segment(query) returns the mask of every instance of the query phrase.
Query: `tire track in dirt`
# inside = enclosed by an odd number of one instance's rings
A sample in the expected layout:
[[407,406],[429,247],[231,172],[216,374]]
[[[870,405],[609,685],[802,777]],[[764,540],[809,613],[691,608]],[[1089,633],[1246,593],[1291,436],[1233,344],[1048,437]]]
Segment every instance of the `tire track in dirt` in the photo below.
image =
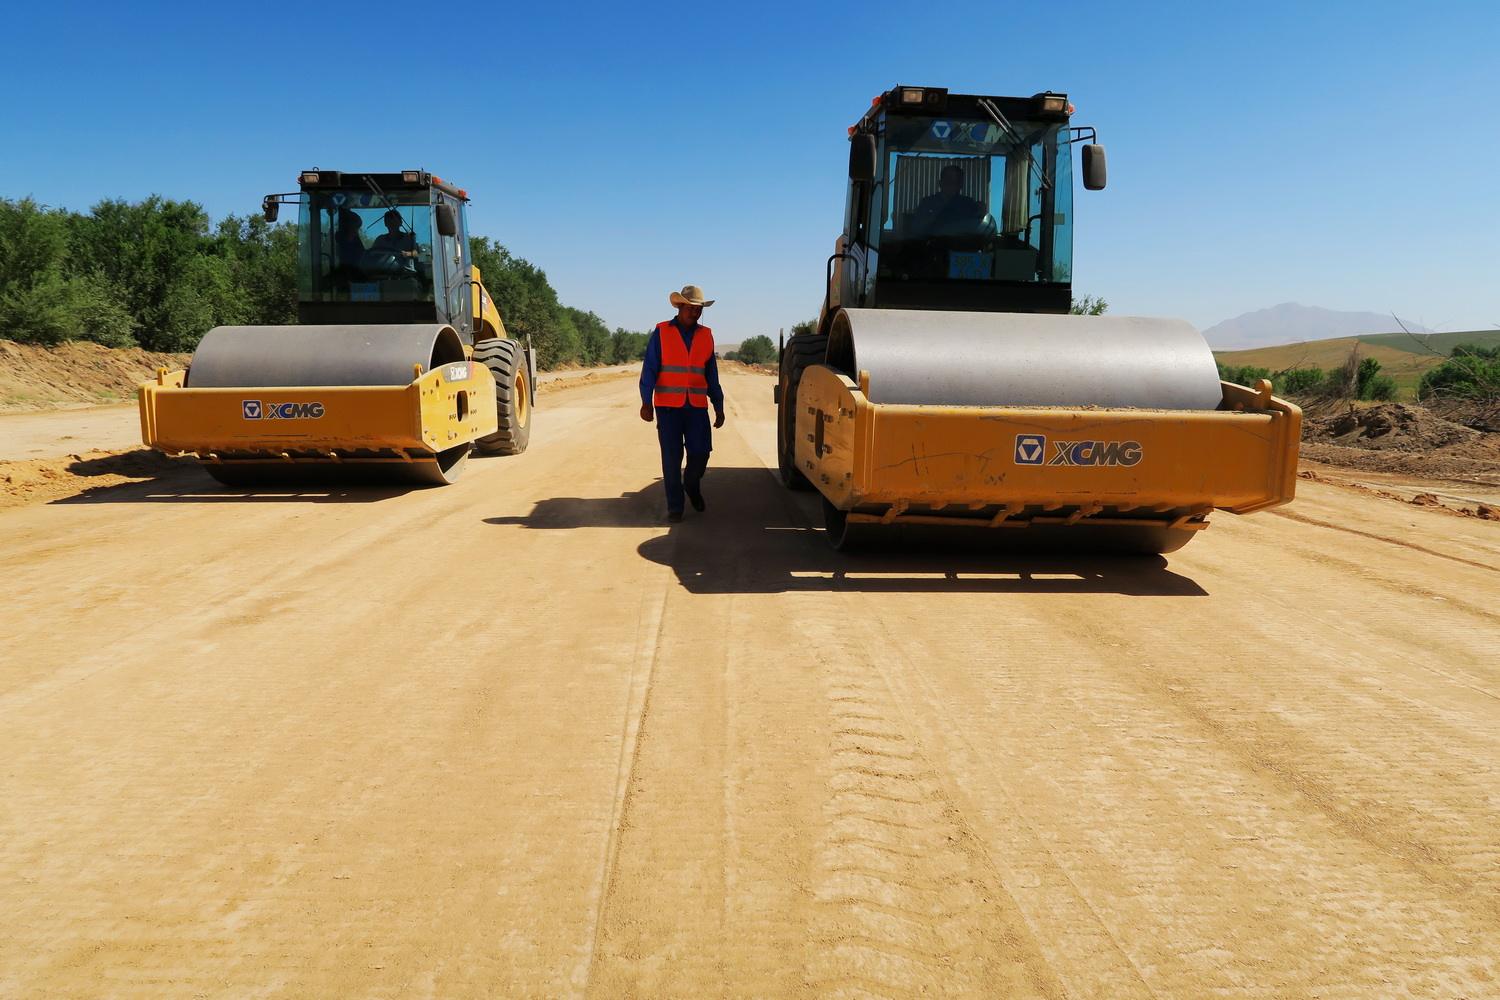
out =
[[1387,544],[1484,570],[1500,573],[1500,567],[1494,564],[1471,560],[1433,549],[1413,542],[1326,521],[1283,508],[1278,508],[1266,512],[1274,516],[1323,529],[1337,531]]
[[985,863],[982,849],[947,794],[877,671],[858,649],[819,664],[819,680],[833,723],[828,753],[833,763],[823,830],[816,856],[813,895],[819,906],[805,976],[821,995],[841,996],[863,991],[885,996],[911,995],[1041,997],[1063,995],[1031,939],[1029,930],[1005,904],[1009,899]]
[[[1035,928],[1020,909],[1001,872],[972,828],[942,770],[921,744],[924,731],[901,703],[891,666],[909,667],[899,656],[900,641],[877,609],[883,598],[839,590],[836,605],[801,621],[805,649],[831,651],[816,658],[817,681],[830,715],[829,757],[832,761],[813,892],[820,905],[813,940],[824,948],[810,952],[804,975],[819,995],[1064,996],[1068,991],[1037,945]],[[812,533],[811,511],[780,492],[781,513],[792,524]],[[850,630],[845,623],[873,621],[873,627]]]
[[[1364,996],[1383,983],[1421,995],[1443,994],[1442,983],[1478,982],[1494,964],[1479,943],[1494,938],[1493,918],[1478,914],[1404,864],[1399,871],[1350,839],[1293,790],[1276,788],[1273,776],[1230,751],[1245,713],[1229,703],[1214,706],[1228,726],[1206,730],[1147,680],[1159,671],[1124,668],[1162,659],[1135,642],[1118,643],[1119,673],[1089,661],[1083,649],[1102,641],[1070,613],[1057,623],[1059,634],[1083,636],[1083,648],[1060,650],[1056,663],[1080,674],[1078,685],[1060,676],[1054,695],[1026,678],[1038,719],[1057,719],[1067,705],[1067,728],[1027,724],[1017,736],[1031,762],[1011,758],[1012,738],[994,745],[983,737],[1008,698],[938,685],[920,668],[898,673],[963,788],[993,858],[1011,866],[1024,909],[1041,929],[1047,952],[1076,994],[1116,998],[1131,987],[1170,996],[1233,995],[1276,997],[1292,995]],[[1084,937],[1093,925],[1103,929],[1133,970],[1128,980],[1109,970],[1109,955]],[[1474,842],[1473,803],[1444,811],[1444,826]],[[1044,817],[1033,836],[1016,814],[1016,801]],[[905,665],[922,663],[925,643],[890,654]],[[1064,754],[1070,768],[1050,773],[1042,761]],[[994,685],[996,673],[975,665],[985,687]],[[1170,669],[1174,687],[1183,673]],[[1087,903],[1082,914],[1069,899]]]
[[600,957],[600,932],[616,888],[621,837],[629,825],[631,796],[651,706],[651,697],[661,653],[666,606],[672,583],[664,578],[662,587],[642,598],[630,698],[622,720],[619,761],[607,837],[594,889],[593,916],[587,932],[587,954],[572,976],[572,982],[579,995],[588,994],[594,969]]
[[[932,759],[945,762],[932,771],[976,858],[984,864],[995,888],[992,898],[1003,899],[1008,918],[1021,929],[1036,966],[1045,967],[1051,980],[1046,994],[1071,995],[1077,992],[1114,998],[1158,996],[1145,974],[1121,942],[1105,913],[1070,871],[1068,865],[1050,849],[1040,827],[1028,815],[1022,798],[1009,789],[1000,770],[990,765],[991,754],[976,746],[941,708],[941,701],[921,667],[922,658],[905,655],[906,640],[894,625],[895,618],[878,614],[871,616],[878,624],[864,636],[859,653],[875,666],[905,723],[933,745]],[[1001,799],[1003,836],[995,841],[995,814],[982,817],[974,812],[957,779],[961,772],[973,773],[983,770]],[[1074,980],[1077,969],[1050,956],[1090,954],[1092,982]],[[1035,890],[1046,892],[1046,911],[1035,910]],[[960,740],[967,754],[952,754],[952,739]],[[997,843],[1007,845],[997,853]],[[1066,926],[1067,935],[1056,933]]]

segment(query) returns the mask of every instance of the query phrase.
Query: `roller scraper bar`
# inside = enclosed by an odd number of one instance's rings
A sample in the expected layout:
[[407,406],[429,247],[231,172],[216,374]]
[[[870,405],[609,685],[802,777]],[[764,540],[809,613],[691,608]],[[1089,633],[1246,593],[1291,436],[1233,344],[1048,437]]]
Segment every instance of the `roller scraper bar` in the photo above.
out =
[[441,365],[466,360],[462,342],[451,326],[440,324],[395,324],[387,325],[314,326],[310,325],[217,327],[206,333],[193,357],[186,383],[191,388],[248,388],[326,386],[389,386],[410,384],[417,364],[426,372]]
[[1185,321],[1156,318],[959,312],[880,309],[842,309],[835,317],[828,344],[828,364],[854,377],[869,372],[869,398],[872,403],[963,406],[1049,406],[1213,410],[1219,407],[1223,397],[1215,361],[1201,334]]

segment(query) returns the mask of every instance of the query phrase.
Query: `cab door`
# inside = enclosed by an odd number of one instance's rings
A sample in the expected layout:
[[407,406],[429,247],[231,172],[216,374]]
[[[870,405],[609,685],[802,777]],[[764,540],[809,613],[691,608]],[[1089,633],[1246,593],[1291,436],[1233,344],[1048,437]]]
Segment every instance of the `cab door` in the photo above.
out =
[[456,329],[465,340],[472,341],[472,312],[466,235],[464,229],[465,222],[462,202],[446,193],[434,188],[434,206],[445,203],[452,212],[457,223],[456,235],[443,235],[435,231],[434,270],[435,286],[434,291],[445,320]]

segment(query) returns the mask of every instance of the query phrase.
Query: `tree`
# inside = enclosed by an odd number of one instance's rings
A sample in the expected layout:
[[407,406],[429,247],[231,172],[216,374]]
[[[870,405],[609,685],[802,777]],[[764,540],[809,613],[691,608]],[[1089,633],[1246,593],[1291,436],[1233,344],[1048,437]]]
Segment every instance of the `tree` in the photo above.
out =
[[[213,226],[200,204],[154,195],[140,202],[103,199],[86,214],[47,208],[30,199],[0,201],[0,336],[50,345],[77,338],[164,351],[191,351],[212,326],[236,324],[279,325],[297,321],[299,252],[295,224],[271,225],[261,215],[227,216]],[[471,253],[511,335],[532,342],[542,368],[572,362],[600,364],[640,358],[647,336],[620,330],[613,334],[597,314],[562,306],[544,271],[486,238],[471,239]]]
[[1098,316],[1107,312],[1108,304],[1102,297],[1086,295],[1081,298],[1073,298],[1069,313],[1076,315]]
[[611,351],[610,364],[626,364],[644,359],[646,349],[649,339],[649,333],[628,331],[622,328],[617,328],[610,336]]
[[729,358],[748,364],[767,364],[775,360],[777,356],[777,347],[767,335],[756,335],[746,339],[741,343],[738,351],[731,354]]
[[818,329],[818,323],[816,319],[811,319],[793,324],[790,332],[791,336],[802,336],[816,334]]
[[565,306],[565,311],[578,335],[579,349],[579,361],[585,365],[601,365],[610,363],[611,354],[610,331],[602,319],[593,313]]
[[29,198],[18,202],[0,200],[0,334],[19,341],[53,345],[72,339],[88,339],[110,346],[130,346],[135,323],[121,300],[120,291],[98,272],[78,270],[70,255],[68,234],[69,218],[66,212],[43,208]]
[[1379,374],[1381,365],[1377,359],[1366,357],[1359,364],[1356,375],[1356,396],[1362,400],[1392,400],[1395,395],[1395,383],[1390,377]]
[[295,225],[271,225],[259,213],[242,218],[232,215],[219,222],[214,239],[215,253],[228,261],[233,283],[241,294],[247,323],[258,325],[276,325],[296,322],[297,311],[297,238]]
[[238,321],[247,310],[222,266],[198,262],[212,253],[207,216],[200,205],[189,201],[176,201],[153,195],[138,203],[107,199],[95,205],[88,216],[71,216],[71,246],[73,259],[80,270],[98,272],[123,293],[124,304],[138,325],[137,338],[142,345],[153,350],[190,350],[213,323]]
[[471,258],[481,272],[481,279],[493,298],[508,333],[523,340],[529,338],[537,352],[539,366],[545,368],[578,361],[580,354],[579,334],[575,324],[565,312],[543,271],[524,259],[514,256],[503,246],[484,237],[470,237]]

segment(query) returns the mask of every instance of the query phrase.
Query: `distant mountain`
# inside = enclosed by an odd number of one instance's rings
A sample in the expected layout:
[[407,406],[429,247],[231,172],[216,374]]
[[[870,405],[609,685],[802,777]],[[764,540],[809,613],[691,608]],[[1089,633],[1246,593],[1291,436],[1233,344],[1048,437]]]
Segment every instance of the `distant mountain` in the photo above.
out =
[[[1401,327],[1391,315],[1371,312],[1337,311],[1291,303],[1284,303],[1269,308],[1253,311],[1219,323],[1203,331],[1210,347],[1216,350],[1240,350],[1334,338],[1398,332]],[[1403,319],[1402,323],[1413,333],[1428,333],[1427,328]]]

